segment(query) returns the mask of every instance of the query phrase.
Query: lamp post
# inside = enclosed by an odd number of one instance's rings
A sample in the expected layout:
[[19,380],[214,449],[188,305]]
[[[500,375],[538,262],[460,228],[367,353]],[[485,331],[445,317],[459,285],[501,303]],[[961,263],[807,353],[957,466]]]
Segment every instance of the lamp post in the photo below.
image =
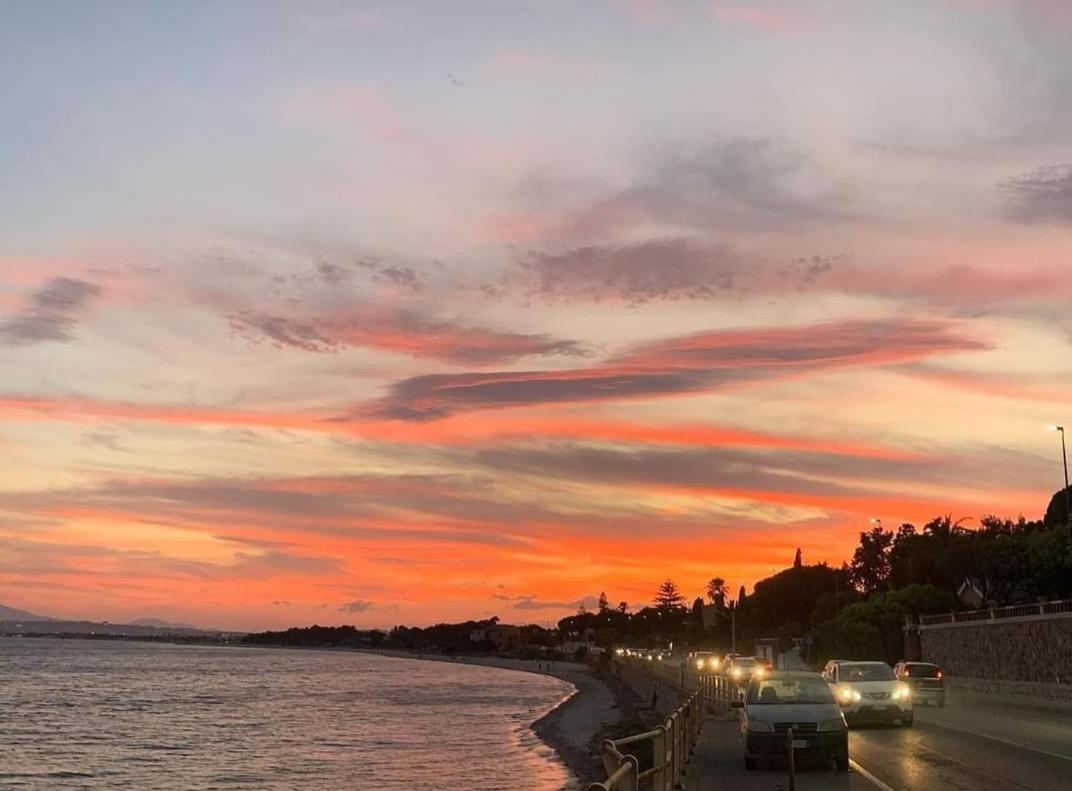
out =
[[1063,426],[1055,425],[1051,425],[1048,430],[1059,432],[1061,436],[1062,457],[1064,473],[1064,493],[1066,505],[1066,522],[1072,524],[1072,507],[1070,507],[1070,500],[1068,470],[1067,457],[1065,439],[1065,430]]

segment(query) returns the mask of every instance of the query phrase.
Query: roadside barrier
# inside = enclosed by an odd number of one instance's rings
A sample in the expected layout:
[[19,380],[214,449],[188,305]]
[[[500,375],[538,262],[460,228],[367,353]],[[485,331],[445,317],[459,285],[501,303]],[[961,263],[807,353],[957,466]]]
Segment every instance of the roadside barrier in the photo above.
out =
[[[682,788],[687,765],[691,757],[702,725],[704,696],[700,690],[690,695],[686,702],[657,727],[644,733],[603,742],[601,756],[607,776],[605,780],[590,784],[586,791],[638,791],[641,781],[650,778],[652,791],[671,791]],[[640,772],[638,759],[633,755],[622,751],[626,748],[650,741],[653,759],[651,767]]]
[[[618,657],[614,660],[622,665],[641,669],[682,691],[687,697],[684,703],[659,726],[647,732],[603,742],[600,754],[607,777],[602,781],[590,784],[585,791],[639,791],[642,781],[650,780],[651,791],[670,791],[682,789],[687,766],[696,744],[707,707],[728,708],[730,703],[739,697],[739,687],[730,680],[720,675],[698,673],[682,663]],[[628,750],[649,742],[653,760],[651,766],[641,770],[639,760]]]

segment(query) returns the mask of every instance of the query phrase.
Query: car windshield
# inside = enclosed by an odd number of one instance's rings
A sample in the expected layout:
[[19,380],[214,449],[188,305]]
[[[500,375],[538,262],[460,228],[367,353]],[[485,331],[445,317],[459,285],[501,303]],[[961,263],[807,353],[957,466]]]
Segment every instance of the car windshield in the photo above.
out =
[[754,684],[748,689],[747,700],[748,705],[830,704],[835,702],[829,687],[821,678],[809,678],[770,679]]
[[846,682],[879,681],[890,680],[894,678],[892,670],[889,666],[880,663],[856,664],[842,663],[839,667],[839,681]]
[[905,666],[908,676],[915,678],[936,678],[940,677],[940,671],[939,666],[927,664],[910,664]]
[[749,658],[739,658],[734,660],[734,665],[738,667],[752,667],[758,664],[757,660]]

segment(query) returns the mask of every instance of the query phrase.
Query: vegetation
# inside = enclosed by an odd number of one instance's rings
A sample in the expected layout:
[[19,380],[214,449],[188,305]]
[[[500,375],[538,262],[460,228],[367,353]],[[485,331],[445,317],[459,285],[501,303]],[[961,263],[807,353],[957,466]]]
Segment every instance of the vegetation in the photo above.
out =
[[919,529],[909,523],[888,531],[879,524],[862,533],[851,560],[837,568],[824,563],[806,565],[798,548],[789,567],[758,582],[748,597],[742,584],[735,599],[730,599],[725,578],[714,576],[705,586],[704,595],[686,606],[686,596],[670,578],[661,582],[650,604],[632,613],[624,600],[613,608],[606,593],[601,591],[595,612],[581,606],[576,614],[559,620],[557,631],[532,625],[511,628],[511,645],[496,637],[499,618],[420,628],[397,626],[389,632],[359,630],[352,626],[297,629],[246,636],[247,643],[292,646],[388,647],[422,651],[458,652],[507,650],[526,656],[557,656],[557,647],[567,641],[585,645],[650,647],[683,646],[728,651],[734,634],[739,650],[750,651],[758,638],[773,638],[783,651],[797,638],[807,637],[813,664],[832,656],[893,661],[902,657],[902,628],[906,617],[949,611],[967,605],[957,597],[964,588],[979,597],[974,606],[992,607],[1072,596],[1072,536],[1066,519],[1064,492],[1056,494],[1042,521],[1010,520],[985,515],[974,528],[950,515],[938,516]]

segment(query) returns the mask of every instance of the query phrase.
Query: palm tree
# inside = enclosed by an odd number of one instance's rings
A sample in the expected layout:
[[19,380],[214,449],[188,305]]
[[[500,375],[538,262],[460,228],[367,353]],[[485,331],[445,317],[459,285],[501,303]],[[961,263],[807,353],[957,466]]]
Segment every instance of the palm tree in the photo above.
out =
[[709,598],[720,609],[724,608],[727,592],[726,583],[724,579],[719,577],[715,577],[708,582],[706,591]]

